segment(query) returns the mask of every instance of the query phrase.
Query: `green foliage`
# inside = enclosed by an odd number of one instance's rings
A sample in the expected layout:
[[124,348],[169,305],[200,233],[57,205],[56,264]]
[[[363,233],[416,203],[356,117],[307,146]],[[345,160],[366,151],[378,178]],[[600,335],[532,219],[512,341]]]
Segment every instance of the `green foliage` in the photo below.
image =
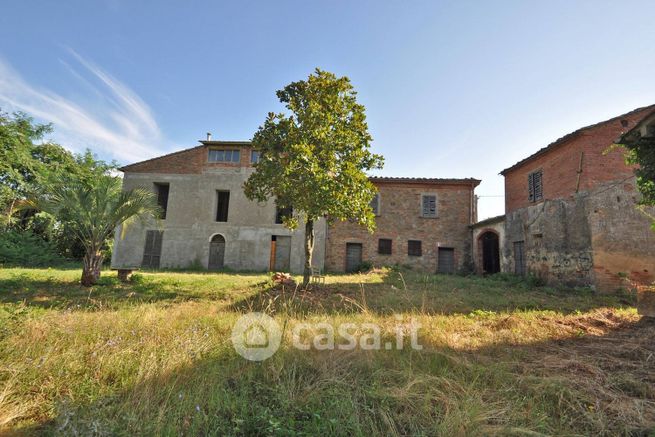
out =
[[30,231],[9,230],[4,232],[0,233],[0,264],[18,265],[25,266],[45,266],[62,263],[63,259],[59,255],[53,245]]
[[623,145],[628,149],[627,157],[628,163],[635,164],[639,166],[636,172],[638,186],[643,196],[642,203],[646,205],[655,205],[655,137],[643,137],[632,143]]
[[97,159],[89,150],[76,156],[59,145],[49,142],[37,143],[48,133],[52,131],[51,125],[36,124],[33,119],[21,112],[11,115],[0,113],[0,227],[22,231],[28,231],[53,245],[61,256],[69,258],[82,258],[85,249],[78,243],[69,225],[58,222],[52,215],[31,207],[25,201],[35,196],[46,186],[79,181],[93,181],[116,167],[116,163],[107,163]]
[[[382,167],[383,158],[369,151],[371,139],[366,122],[364,106],[356,102],[356,93],[347,77],[337,78],[334,74],[317,69],[307,80],[292,83],[276,93],[292,115],[269,113],[265,122],[254,135],[253,147],[261,151],[259,163],[255,165],[256,169],[244,186],[247,197],[260,202],[276,196],[279,207],[291,207],[311,221],[327,216],[329,220],[355,220],[371,229],[375,226],[374,215],[369,204],[377,191],[364,172]],[[298,226],[294,218],[288,218],[285,223],[292,228]]]
[[100,277],[100,270],[109,242],[116,228],[120,226],[124,228],[135,221],[159,216],[160,211],[153,193],[142,189],[122,191],[122,179],[102,174],[91,178],[63,181],[44,186],[33,203],[37,208],[52,215],[64,228],[68,229],[85,250],[82,283],[90,286]]

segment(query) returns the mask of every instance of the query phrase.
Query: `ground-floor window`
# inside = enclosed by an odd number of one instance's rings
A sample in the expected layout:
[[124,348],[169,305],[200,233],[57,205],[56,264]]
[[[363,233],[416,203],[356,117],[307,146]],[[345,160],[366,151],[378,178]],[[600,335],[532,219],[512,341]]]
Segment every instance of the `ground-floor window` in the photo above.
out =
[[408,256],[422,256],[422,242],[419,240],[408,240]]
[[378,254],[385,255],[391,255],[392,253],[392,240],[390,239],[379,239],[378,242]]

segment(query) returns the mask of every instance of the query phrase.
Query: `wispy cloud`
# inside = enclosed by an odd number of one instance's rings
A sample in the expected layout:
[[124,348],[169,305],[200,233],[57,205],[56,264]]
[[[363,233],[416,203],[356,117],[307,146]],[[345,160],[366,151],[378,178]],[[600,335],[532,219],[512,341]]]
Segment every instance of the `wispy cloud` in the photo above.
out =
[[55,128],[54,139],[75,151],[81,151],[88,147],[101,156],[127,162],[131,162],[149,158],[161,153],[164,148],[165,140],[150,108],[136,93],[123,83],[92,62],[68,48],[69,56],[77,62],[78,70],[62,59],[62,64],[67,67],[76,86],[93,95],[93,99],[68,98],[49,90],[38,88],[30,84],[7,62],[0,58],[0,107],[6,111],[23,111],[41,120],[53,123]]

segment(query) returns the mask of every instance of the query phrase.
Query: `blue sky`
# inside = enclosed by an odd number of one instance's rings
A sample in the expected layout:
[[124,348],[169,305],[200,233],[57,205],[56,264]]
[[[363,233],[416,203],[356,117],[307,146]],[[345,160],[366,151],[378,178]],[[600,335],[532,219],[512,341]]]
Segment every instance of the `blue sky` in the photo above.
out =
[[374,150],[386,156],[385,176],[474,177],[484,180],[478,191],[481,218],[503,213],[503,180],[497,173],[555,139],[578,128],[655,102],[655,28],[652,24],[655,3],[632,1],[338,1],[252,1],[222,3],[215,1],[22,1],[7,2],[0,17],[0,108],[5,111],[23,110],[56,126],[52,138],[76,152],[89,147],[101,157],[127,163],[194,145],[210,130],[216,139],[249,140],[268,112],[281,110],[274,91],[294,80],[305,78],[316,66],[351,78],[367,111]]

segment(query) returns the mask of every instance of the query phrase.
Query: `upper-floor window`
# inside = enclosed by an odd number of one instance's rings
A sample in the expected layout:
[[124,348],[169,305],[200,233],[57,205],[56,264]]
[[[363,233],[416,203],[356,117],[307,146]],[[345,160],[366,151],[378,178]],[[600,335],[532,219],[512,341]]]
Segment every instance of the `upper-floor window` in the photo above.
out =
[[422,197],[422,217],[437,217],[437,196],[430,194],[423,194]]
[[284,223],[284,219],[292,216],[293,214],[293,209],[290,207],[282,207],[276,206],[276,210],[275,223],[278,224],[282,224]]
[[251,163],[254,164],[258,163],[260,160],[260,156],[261,152],[257,150],[252,150],[251,153]]
[[166,219],[168,199],[169,195],[169,189],[170,187],[168,183],[154,183],[155,191],[157,198],[157,203],[161,210],[160,219]]
[[371,201],[370,204],[371,209],[372,207],[373,212],[376,216],[380,215],[380,195],[378,192]]
[[230,191],[217,191],[217,197],[216,220],[218,222],[228,222],[228,211],[229,207]]
[[220,149],[221,150],[213,149],[209,149],[208,162],[231,162],[236,163],[240,162],[240,149],[226,149],[228,150]]
[[543,200],[543,183],[542,170],[538,170],[533,172],[528,175],[528,197],[530,202],[537,202]]

